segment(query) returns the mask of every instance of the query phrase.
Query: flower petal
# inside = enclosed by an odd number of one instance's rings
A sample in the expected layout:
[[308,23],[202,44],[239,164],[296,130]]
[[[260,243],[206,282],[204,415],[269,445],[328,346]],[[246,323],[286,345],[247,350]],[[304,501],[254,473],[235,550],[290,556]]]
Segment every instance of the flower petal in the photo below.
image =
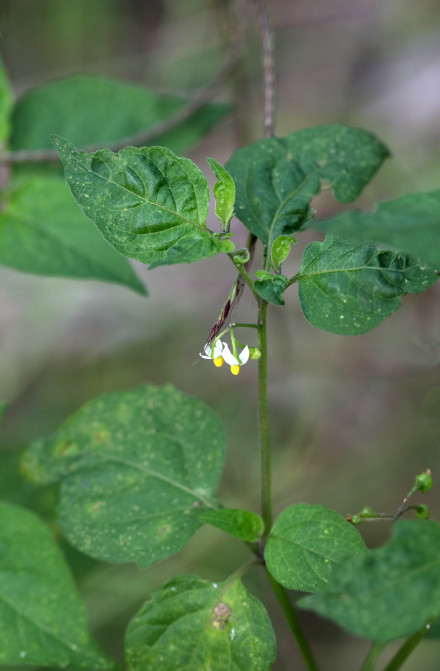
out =
[[242,351],[239,356],[239,358],[242,366],[243,365],[249,360],[250,351],[248,346],[246,346]]
[[226,363],[231,366],[240,365],[240,363],[237,358],[233,355],[229,348],[227,344],[225,344],[222,353],[223,358]]
[[223,341],[218,340],[215,344],[214,349],[214,353],[213,357],[214,359],[222,356],[222,354],[224,346],[222,342]]

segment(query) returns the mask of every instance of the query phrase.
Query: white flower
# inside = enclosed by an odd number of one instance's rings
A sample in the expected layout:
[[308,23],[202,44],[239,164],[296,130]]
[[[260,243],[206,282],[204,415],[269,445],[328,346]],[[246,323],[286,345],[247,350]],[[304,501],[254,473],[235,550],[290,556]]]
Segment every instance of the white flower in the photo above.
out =
[[222,351],[222,357],[227,364],[231,366],[231,374],[238,375],[241,366],[245,364],[248,361],[250,353],[248,345],[246,346],[238,356],[238,358],[231,352],[226,344],[225,344]]
[[209,344],[205,345],[204,350],[205,354],[200,353],[200,357],[207,359],[213,359],[215,366],[219,367],[223,365],[224,361],[222,354],[225,348],[227,349],[227,345],[225,345],[221,340],[217,340],[214,347]]

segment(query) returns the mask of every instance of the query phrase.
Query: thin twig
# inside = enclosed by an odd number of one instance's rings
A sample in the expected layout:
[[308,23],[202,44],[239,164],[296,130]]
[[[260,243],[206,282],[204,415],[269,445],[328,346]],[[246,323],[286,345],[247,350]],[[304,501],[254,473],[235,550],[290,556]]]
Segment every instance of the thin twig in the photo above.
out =
[[274,135],[274,123],[276,100],[275,63],[273,39],[273,35],[267,7],[266,0],[253,0],[256,17],[258,22],[262,46],[263,59],[264,81],[265,105],[264,132],[264,137],[270,137]]
[[[223,86],[240,60],[243,49],[243,34],[240,30],[235,35],[225,61],[214,79],[198,91],[192,99],[168,118],[147,129],[127,137],[112,142],[82,147],[84,151],[93,152],[103,148],[109,149],[116,152],[129,145],[146,145],[161,135],[171,130],[190,117],[204,105],[212,99]],[[58,152],[54,150],[19,150],[6,152],[0,156],[0,164],[11,164],[33,162],[56,162],[60,160]]]

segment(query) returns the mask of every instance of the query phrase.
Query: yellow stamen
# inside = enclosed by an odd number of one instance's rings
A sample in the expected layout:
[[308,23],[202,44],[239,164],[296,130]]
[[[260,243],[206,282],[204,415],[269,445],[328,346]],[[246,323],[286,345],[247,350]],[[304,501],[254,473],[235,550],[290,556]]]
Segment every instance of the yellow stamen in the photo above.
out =
[[238,365],[235,365],[231,366],[231,373],[234,375],[238,375],[240,370],[240,366]]
[[221,367],[223,365],[224,361],[223,357],[221,356],[214,359],[214,363],[216,367]]

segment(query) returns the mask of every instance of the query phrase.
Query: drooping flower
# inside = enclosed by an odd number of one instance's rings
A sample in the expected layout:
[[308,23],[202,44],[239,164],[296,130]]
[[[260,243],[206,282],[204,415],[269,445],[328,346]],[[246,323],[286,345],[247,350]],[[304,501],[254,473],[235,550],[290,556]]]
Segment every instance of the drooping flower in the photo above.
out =
[[223,365],[224,361],[223,355],[224,349],[228,347],[221,340],[217,340],[214,345],[209,344],[205,345],[204,350],[205,354],[200,353],[200,357],[207,359],[213,359],[215,366],[220,367]]
[[222,357],[231,368],[231,374],[238,375],[241,366],[245,364],[249,359],[250,352],[248,346],[244,347],[241,353],[237,357],[231,352],[226,344],[225,344],[222,351]]

